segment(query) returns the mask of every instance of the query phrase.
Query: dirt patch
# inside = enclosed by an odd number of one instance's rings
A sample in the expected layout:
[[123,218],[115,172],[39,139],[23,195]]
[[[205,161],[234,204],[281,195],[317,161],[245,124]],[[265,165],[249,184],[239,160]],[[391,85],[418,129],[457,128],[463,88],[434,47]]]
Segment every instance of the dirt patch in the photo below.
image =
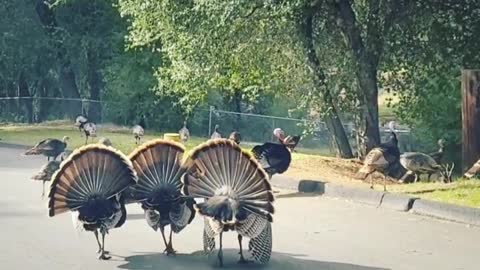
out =
[[[354,178],[354,176],[363,164],[357,159],[343,159],[332,157],[325,157],[313,155],[299,154],[294,153],[291,165],[288,170],[283,174],[297,180],[308,179],[313,180],[317,180],[353,186],[357,186],[365,188],[369,188],[369,183]],[[373,173],[374,183],[383,185],[383,176],[379,173]],[[396,184],[394,181],[390,180],[386,184]],[[366,180],[370,181],[368,177]]]

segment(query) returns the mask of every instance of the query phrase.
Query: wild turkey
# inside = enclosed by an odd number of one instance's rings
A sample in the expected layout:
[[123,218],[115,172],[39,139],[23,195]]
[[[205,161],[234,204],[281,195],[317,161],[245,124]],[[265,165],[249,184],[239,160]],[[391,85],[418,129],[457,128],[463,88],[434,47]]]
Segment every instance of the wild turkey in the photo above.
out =
[[190,137],[190,133],[187,127],[187,123],[185,120],[184,125],[179,131],[180,138],[183,144],[186,144]]
[[188,169],[183,178],[183,193],[188,196],[205,199],[205,202],[198,203],[194,206],[198,213],[204,217],[203,245],[206,253],[211,253],[215,247],[215,236],[219,234],[218,264],[223,267],[222,237],[224,232],[232,230],[237,232],[240,249],[240,263],[248,262],[243,255],[242,246],[242,237],[250,237],[249,248],[250,254],[255,261],[263,264],[269,261],[272,248],[272,237],[271,224],[274,211],[273,203],[274,198],[268,176],[255,159],[247,153],[242,151],[236,143],[226,139],[217,139],[208,141],[196,147],[185,163]]
[[[383,173],[384,177],[384,191],[386,191],[386,178],[389,173],[392,169],[395,164],[399,162],[400,158],[400,152],[398,146],[398,141],[395,133],[392,130],[389,140],[372,149],[366,156],[364,160],[364,165],[360,169],[355,176],[355,178],[364,180],[365,179],[374,172],[377,171]],[[371,180],[371,187],[373,190],[373,177],[370,176]]]
[[276,128],[273,132],[273,136],[277,139],[279,143],[287,146],[292,152],[297,145],[300,140],[300,136],[296,135],[297,136],[290,136],[292,135],[285,136],[285,135],[284,131],[280,128]]
[[471,168],[464,173],[464,177],[469,179],[474,177],[478,174],[480,173],[480,158]]
[[25,155],[43,155],[47,157],[47,161],[50,161],[50,158],[53,158],[55,161],[57,157],[65,151],[67,144],[66,142],[69,140],[69,136],[64,136],[62,140],[48,138],[39,142],[33,147],[27,150],[24,154]]
[[84,116],[84,115],[80,115],[76,117],[74,126],[78,127],[81,137],[84,126],[88,121],[87,117]]
[[88,142],[88,139],[89,137],[92,138],[97,136],[96,134],[97,128],[95,123],[91,122],[88,122],[84,124],[83,129],[86,137],[85,144],[89,143]]
[[[77,148],[62,165],[53,176],[48,199],[49,216],[52,217],[71,210],[74,221],[74,226],[93,232],[97,240],[99,259],[106,260],[110,258],[105,250],[105,236],[109,230],[123,225],[126,219],[127,213],[121,193],[127,188],[136,183],[136,175],[130,161],[121,153],[111,148],[98,144],[93,144]],[[99,232],[103,238],[100,243],[98,236]]]
[[445,141],[443,139],[439,139],[437,143],[439,147],[439,149],[435,152],[429,154],[429,156],[430,156],[435,160],[437,164],[442,164],[442,162],[444,154]]
[[283,144],[284,143],[285,135],[284,131],[280,128],[275,128],[273,132],[273,136],[279,141],[279,143]]
[[[181,191],[182,184],[180,178],[185,172],[185,168],[182,167],[182,159],[185,148],[178,143],[171,141],[161,139],[157,139],[146,143],[140,146],[130,154],[130,159],[138,176],[138,182],[132,189],[133,196],[134,200],[140,203],[145,212],[145,217],[149,225],[156,231],[160,229],[163,239],[166,248],[164,252],[168,255],[175,254],[172,244],[172,232],[178,233],[182,230],[193,220],[195,213],[193,206],[195,202],[193,199],[182,196]],[[164,230],[167,225],[170,225],[170,233],[169,242],[166,241]]]
[[234,131],[229,135],[229,139],[235,142],[235,143],[240,144],[241,138],[241,136],[239,132],[235,131]]
[[32,180],[42,181],[42,198],[44,197],[45,189],[45,182],[50,181],[52,176],[58,169],[60,165],[60,161],[52,160],[54,161],[49,161],[48,163],[41,167],[40,171],[36,174],[31,177]]
[[253,148],[252,152],[262,167],[268,174],[271,178],[275,174],[282,174],[288,169],[291,162],[291,152],[298,143],[301,137],[297,136],[293,136],[288,139],[288,141],[282,140],[283,143],[287,143],[287,145],[280,144],[267,142],[262,145],[258,145]]
[[141,139],[144,135],[145,131],[145,123],[143,118],[142,118],[139,123],[139,124],[134,126],[132,129],[133,134],[135,139],[135,143],[138,144],[139,144]]
[[222,136],[220,132],[219,131],[219,125],[217,124],[214,129],[214,131],[211,135],[211,139],[218,139],[222,138]]
[[99,144],[102,144],[108,146],[112,146],[112,144],[110,140],[110,139],[103,137],[101,137],[98,141]]
[[415,177],[414,183],[416,183],[418,179],[421,174],[428,174],[428,180],[430,180],[431,175],[436,173],[440,173],[440,171],[444,168],[439,164],[430,156],[426,154],[418,152],[410,152],[400,155],[400,161],[401,165],[408,171],[400,180],[400,182],[403,182],[405,178],[414,173]]

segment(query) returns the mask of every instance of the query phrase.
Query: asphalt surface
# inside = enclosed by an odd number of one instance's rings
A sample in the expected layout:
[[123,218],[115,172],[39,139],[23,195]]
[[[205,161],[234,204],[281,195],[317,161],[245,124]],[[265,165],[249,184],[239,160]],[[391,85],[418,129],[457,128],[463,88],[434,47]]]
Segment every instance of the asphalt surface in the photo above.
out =
[[[273,257],[265,269],[320,269],[365,270],[388,269],[437,270],[480,269],[479,247],[480,241],[480,228],[423,217],[339,200],[293,194],[281,194],[275,203],[277,212],[274,217],[273,232]],[[99,261],[95,252],[97,247],[92,233],[78,232],[73,228],[70,214],[65,214],[52,218],[47,217],[46,201],[41,198],[41,183],[28,180],[46,161],[44,157],[21,156],[22,149],[0,148],[0,179],[2,183],[0,201],[0,269],[47,269],[51,270],[70,269],[139,269],[143,270],[158,269],[212,269],[212,260],[202,255],[202,234],[203,224],[201,218],[196,218],[193,223],[178,235],[174,235],[173,246],[180,253],[174,257],[167,257],[162,252],[164,248],[160,233],[154,231],[147,225],[139,206],[134,204],[127,206],[129,216],[125,226],[112,230],[106,239],[106,249],[111,251],[112,259],[108,261]],[[226,269],[242,269],[259,268],[253,265],[238,265],[236,234],[228,233],[224,239]]]

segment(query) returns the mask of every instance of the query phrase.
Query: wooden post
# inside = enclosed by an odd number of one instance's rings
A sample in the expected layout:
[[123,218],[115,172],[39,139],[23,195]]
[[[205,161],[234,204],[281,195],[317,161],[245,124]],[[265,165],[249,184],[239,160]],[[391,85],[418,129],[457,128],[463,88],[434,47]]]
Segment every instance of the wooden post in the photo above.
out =
[[462,166],[464,171],[472,166],[480,157],[480,70],[462,70],[462,77],[461,85],[462,91],[462,138],[463,141],[462,146]]

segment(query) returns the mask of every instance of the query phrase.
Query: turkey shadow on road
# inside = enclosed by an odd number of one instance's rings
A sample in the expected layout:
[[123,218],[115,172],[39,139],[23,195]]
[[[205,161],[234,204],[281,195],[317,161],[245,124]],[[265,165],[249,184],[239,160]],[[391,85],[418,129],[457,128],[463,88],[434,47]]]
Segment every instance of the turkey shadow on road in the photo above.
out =
[[[386,268],[371,267],[352,264],[334,262],[318,261],[303,259],[299,257],[304,255],[294,255],[283,253],[273,253],[272,257],[269,263],[265,265],[251,264],[246,265],[237,263],[239,257],[238,250],[232,249],[224,249],[224,269],[270,269],[283,270],[291,269],[300,270],[315,269],[322,270],[326,269],[331,270],[390,270]],[[206,257],[202,251],[197,251],[191,254],[179,254],[173,257],[158,253],[152,254],[133,255],[125,258],[126,263],[118,267],[121,269],[139,270],[164,269],[189,270],[193,269],[197,270],[210,269],[215,266],[216,256],[216,251],[213,255]]]
[[145,214],[143,213],[139,214],[127,214],[127,220],[145,220]]

